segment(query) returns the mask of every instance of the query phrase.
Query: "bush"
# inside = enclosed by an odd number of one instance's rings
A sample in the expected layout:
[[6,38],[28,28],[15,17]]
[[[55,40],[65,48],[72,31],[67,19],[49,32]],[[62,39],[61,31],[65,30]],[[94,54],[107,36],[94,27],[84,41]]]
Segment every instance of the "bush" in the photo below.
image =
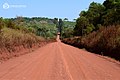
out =
[[85,48],[89,51],[94,52],[98,54],[101,54],[101,52],[103,56],[104,55],[112,57],[118,60],[120,60],[120,25],[116,26],[101,27],[98,31],[94,32],[93,32],[86,36],[72,39],[66,39],[62,41],[68,44],[70,44],[76,46],[80,48]]

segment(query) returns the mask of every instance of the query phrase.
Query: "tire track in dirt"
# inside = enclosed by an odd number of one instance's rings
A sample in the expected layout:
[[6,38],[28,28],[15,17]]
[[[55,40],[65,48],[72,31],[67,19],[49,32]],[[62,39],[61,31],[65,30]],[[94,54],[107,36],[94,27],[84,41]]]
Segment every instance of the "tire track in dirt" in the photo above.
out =
[[[72,57],[71,60],[72,62],[72,58],[74,59],[75,59],[76,64],[79,64],[76,66],[80,65],[81,67],[81,68],[85,74],[87,78],[87,79],[84,80],[111,80],[115,79],[113,80],[118,80],[120,79],[119,75],[120,69],[120,67],[115,65],[115,63],[112,63],[109,61],[99,57],[94,54],[88,52],[83,50],[81,50],[77,48],[70,46],[66,45],[62,43],[62,45],[64,45],[62,49],[64,49],[64,52],[65,50],[67,54],[66,55],[66,56],[70,55]],[[66,48],[69,50],[68,52],[66,49]]]
[[71,46],[61,43],[59,39],[58,40],[57,38],[58,42],[51,43],[35,51],[30,53],[16,58],[11,59],[2,64],[0,64],[0,80],[120,80],[119,71],[120,73],[120,66],[119,66],[112,62],[108,60],[101,57],[99,57],[94,54],[88,52]]

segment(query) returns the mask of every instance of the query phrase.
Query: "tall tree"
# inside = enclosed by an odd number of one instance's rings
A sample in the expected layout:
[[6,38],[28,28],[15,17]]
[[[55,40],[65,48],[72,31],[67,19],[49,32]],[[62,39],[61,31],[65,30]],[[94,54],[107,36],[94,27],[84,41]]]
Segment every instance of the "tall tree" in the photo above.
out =
[[120,0],[106,0],[106,2],[105,0],[103,4],[105,7],[105,11],[104,12],[103,19],[104,25],[108,26],[109,25],[115,25],[113,24],[117,25],[115,24],[120,24],[120,14],[119,16],[120,10]]

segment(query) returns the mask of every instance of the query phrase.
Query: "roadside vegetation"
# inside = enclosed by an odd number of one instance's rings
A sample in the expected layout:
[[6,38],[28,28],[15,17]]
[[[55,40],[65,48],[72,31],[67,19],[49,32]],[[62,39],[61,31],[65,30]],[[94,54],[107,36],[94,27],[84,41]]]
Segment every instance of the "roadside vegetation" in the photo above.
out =
[[[25,50],[26,52],[28,48],[30,51],[32,48],[36,48],[44,45],[48,43],[56,41],[56,38],[58,30],[58,18],[50,19],[51,18],[39,17],[31,17],[33,18],[17,16],[16,18],[0,18],[0,61],[3,60],[8,59],[15,56],[18,56],[25,53],[18,53],[20,52],[24,49],[27,49]],[[62,21],[62,18],[61,20],[63,24],[62,23],[63,29],[63,34],[62,32],[63,37],[69,37],[69,33],[73,35],[73,30],[75,26],[75,22],[70,21],[69,22],[67,18]]]
[[2,18],[1,16],[0,21],[0,61],[3,60],[8,59],[14,56],[18,56],[22,54],[25,54],[23,53],[18,53],[25,49],[26,49],[27,52],[27,49],[31,50],[29,49],[40,47],[48,43],[55,41],[56,37],[56,33],[57,29],[56,25],[53,23],[51,19],[46,18],[42,18],[38,17],[32,18],[21,17],[13,18]]
[[95,53],[104,55],[112,57],[118,60],[120,60],[120,13],[120,0],[105,0],[102,4],[94,2],[91,3],[87,11],[83,11],[80,13],[80,17],[76,20],[76,25],[73,31],[73,37],[63,39],[62,41],[68,44],[76,46],[80,48],[85,48],[87,50]]
[[73,37],[74,30],[76,23],[72,21],[63,21],[63,25],[62,34],[62,38],[66,38]]

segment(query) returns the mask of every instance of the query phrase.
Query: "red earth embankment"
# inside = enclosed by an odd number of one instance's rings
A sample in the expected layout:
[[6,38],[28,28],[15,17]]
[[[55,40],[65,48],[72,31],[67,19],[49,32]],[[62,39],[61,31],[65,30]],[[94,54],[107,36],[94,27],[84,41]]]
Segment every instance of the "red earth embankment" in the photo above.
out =
[[34,35],[36,34],[30,33],[26,33],[19,30],[16,30],[8,28],[3,28],[0,32],[0,62],[3,61],[7,60],[13,57],[22,55],[30,52],[36,49],[37,48],[47,44],[54,41],[51,40],[47,40],[42,37]]
[[18,57],[25,54],[33,52],[33,51],[38,49],[39,48],[48,44],[52,42],[56,42],[53,40],[51,41],[44,41],[37,44],[34,44],[30,47],[24,47],[23,45],[14,47],[14,51],[9,52],[6,48],[0,48],[0,61],[1,63],[14,57]]

